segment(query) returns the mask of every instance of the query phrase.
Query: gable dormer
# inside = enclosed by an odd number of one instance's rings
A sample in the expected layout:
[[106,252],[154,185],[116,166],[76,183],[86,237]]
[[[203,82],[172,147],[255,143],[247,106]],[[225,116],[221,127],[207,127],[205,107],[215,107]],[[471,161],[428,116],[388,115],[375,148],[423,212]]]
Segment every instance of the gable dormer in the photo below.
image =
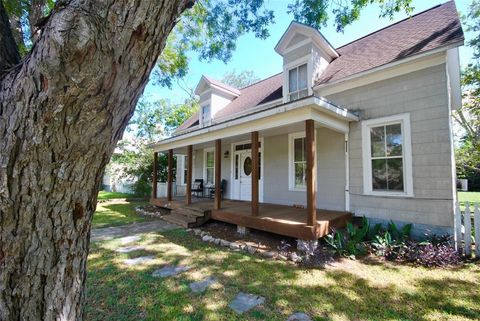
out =
[[199,110],[199,124],[200,128],[211,125],[217,113],[240,95],[240,90],[231,86],[230,86],[206,76],[202,76],[195,90],[195,94],[199,96],[200,109]]
[[283,73],[284,77],[283,88],[283,98],[284,102],[290,101],[305,97],[313,94],[313,86],[314,82],[322,73],[328,65],[328,64],[340,56],[336,51],[317,29],[298,22],[292,22],[275,47],[275,51],[283,57]]

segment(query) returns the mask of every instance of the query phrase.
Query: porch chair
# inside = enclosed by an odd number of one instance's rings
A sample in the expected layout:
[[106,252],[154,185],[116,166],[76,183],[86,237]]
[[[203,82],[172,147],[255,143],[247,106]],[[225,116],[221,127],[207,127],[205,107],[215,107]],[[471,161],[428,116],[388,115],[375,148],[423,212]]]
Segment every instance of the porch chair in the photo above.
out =
[[[223,200],[223,196],[226,189],[227,183],[228,182],[224,179],[221,180],[220,193],[221,197]],[[209,197],[212,198],[214,197],[215,193],[215,188],[213,187],[211,188],[210,189],[210,193]]]
[[202,197],[204,196],[204,192],[203,179],[195,179],[191,191],[193,195],[194,193],[196,197],[199,197],[200,193]]

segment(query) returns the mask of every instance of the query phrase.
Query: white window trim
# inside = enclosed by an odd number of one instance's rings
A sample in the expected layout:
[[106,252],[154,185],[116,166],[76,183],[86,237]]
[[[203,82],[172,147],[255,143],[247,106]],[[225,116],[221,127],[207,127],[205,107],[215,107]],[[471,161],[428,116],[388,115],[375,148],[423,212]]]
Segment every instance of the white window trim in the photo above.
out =
[[207,182],[207,152],[213,152],[214,154],[214,167],[213,184],[215,184],[215,148],[213,147],[209,148],[205,148],[203,152],[203,175],[204,185],[205,187],[208,183]]
[[[288,136],[288,171],[289,185],[288,187],[289,191],[300,191],[305,192],[307,187],[303,188],[295,187],[295,182],[294,157],[294,139],[299,138],[305,138],[306,136],[305,130],[302,132],[290,133]],[[315,151],[315,162],[317,162],[317,145]],[[315,138],[317,138],[317,132],[315,129]],[[315,144],[317,144],[317,139],[315,139]],[[318,187],[318,178],[316,181]]]
[[[297,65],[293,67],[288,68],[287,74],[288,82],[288,101],[293,101],[298,99],[302,99],[300,97],[292,100],[291,97],[292,95],[297,94],[299,97],[301,92],[306,90],[307,94],[306,96],[310,95],[309,94],[309,89],[308,91],[309,85],[309,80],[308,82],[309,74],[309,65],[307,60],[305,63],[302,63]],[[303,66],[304,65],[306,66],[307,72],[306,87],[301,89],[298,89],[299,75],[299,67]],[[290,89],[290,71],[294,69],[296,69],[297,73],[297,90],[292,92],[289,91]]]
[[[186,155],[181,155],[180,166],[181,169],[180,174],[180,181],[178,185],[187,185],[185,184],[184,184],[185,178],[184,174],[185,162]],[[177,170],[178,172],[178,169]]]
[[[186,185],[185,170],[187,166],[186,161],[187,155],[181,155],[181,159],[180,163],[181,167],[180,178],[180,184],[177,185],[187,186]],[[194,166],[192,166],[192,179],[194,176]]]
[[[411,134],[410,119],[410,113],[405,113],[396,115],[385,117],[361,121],[362,139],[362,149],[363,171],[363,190],[365,195],[401,197],[414,197],[413,188],[412,161]],[[398,122],[402,125],[403,152],[404,170],[404,192],[384,191],[374,191],[372,187],[371,149],[370,128],[384,125],[397,124]]]
[[[203,100],[200,106],[199,115],[199,124],[201,128],[211,125],[212,121],[212,112],[211,99],[208,99],[204,101]],[[203,120],[203,107],[205,107],[206,106],[210,106],[210,121],[207,123],[209,124],[205,124]]]
[[310,53],[291,62],[283,65],[283,88],[282,92],[283,96],[283,102],[286,103],[290,101],[289,98],[289,70],[304,64],[307,64],[307,92],[309,96],[313,94],[313,81],[312,77],[313,73],[313,67],[312,54]]

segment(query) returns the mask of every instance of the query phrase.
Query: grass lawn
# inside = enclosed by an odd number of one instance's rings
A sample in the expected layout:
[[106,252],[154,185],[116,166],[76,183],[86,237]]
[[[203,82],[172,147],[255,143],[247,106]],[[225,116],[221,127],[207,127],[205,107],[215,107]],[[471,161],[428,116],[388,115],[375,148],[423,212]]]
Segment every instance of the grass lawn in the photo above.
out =
[[93,224],[92,228],[99,228],[122,225],[137,222],[144,221],[148,219],[136,214],[134,208],[138,206],[146,204],[148,202],[130,202],[121,200],[104,203],[97,203],[97,208],[94,214],[93,219]]
[[[480,265],[470,264],[466,267],[455,269],[431,269],[375,262],[346,260],[322,270],[299,268],[287,262],[263,260],[244,253],[234,252],[201,242],[192,235],[180,229],[159,234],[145,234],[138,244],[144,246],[145,250],[122,254],[114,251],[120,245],[118,240],[92,243],[89,257],[88,268],[86,320],[193,320],[286,320],[290,314],[299,311],[308,313],[317,320],[480,320]],[[239,291],[265,296],[266,300],[264,305],[241,316],[236,315],[227,305]],[[191,270],[175,277],[164,279],[151,277],[152,271],[166,264],[185,264],[191,266]],[[192,293],[187,284],[210,275],[217,277],[220,284],[200,295]],[[122,263],[122,259],[138,257],[142,255],[154,255],[156,260],[139,266],[127,266]]]
[[108,200],[112,199],[129,198],[134,198],[139,197],[133,194],[131,194],[115,192],[99,191],[98,198],[98,200]]
[[470,202],[476,202],[480,203],[480,192],[458,192],[458,199],[461,205],[463,206],[467,201]]

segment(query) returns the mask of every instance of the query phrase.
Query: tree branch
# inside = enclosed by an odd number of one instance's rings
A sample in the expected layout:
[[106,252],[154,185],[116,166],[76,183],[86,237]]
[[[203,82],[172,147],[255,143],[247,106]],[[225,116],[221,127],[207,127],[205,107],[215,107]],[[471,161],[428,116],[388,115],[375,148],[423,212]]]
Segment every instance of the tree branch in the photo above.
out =
[[7,14],[2,1],[0,1],[0,78],[4,75],[6,70],[10,68],[19,63],[20,59],[20,56],[17,44],[15,42],[12,32]]
[[45,0],[33,0],[31,3],[30,10],[28,20],[29,18],[29,22],[31,34],[31,39],[33,43],[38,39],[40,30],[40,24],[44,14],[45,6]]

